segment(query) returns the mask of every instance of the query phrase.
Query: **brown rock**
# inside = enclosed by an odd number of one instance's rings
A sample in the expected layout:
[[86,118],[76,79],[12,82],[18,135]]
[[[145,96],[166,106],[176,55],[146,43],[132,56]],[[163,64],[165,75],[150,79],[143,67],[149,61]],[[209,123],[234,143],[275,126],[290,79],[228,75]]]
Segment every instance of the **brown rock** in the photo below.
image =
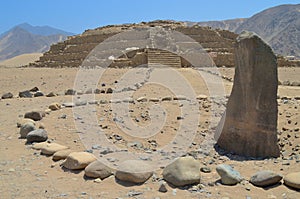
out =
[[48,145],[46,144],[50,144],[47,142],[40,142],[42,143],[37,143],[33,144],[32,149],[38,150],[42,150],[41,149],[46,147]]
[[62,150],[58,151],[53,154],[52,160],[56,161],[64,159],[66,159],[69,154],[73,152],[72,150],[68,149],[64,150]]
[[88,177],[95,178],[99,178],[103,180],[104,179],[112,175],[113,174],[113,170],[112,169],[101,162],[99,161],[94,161],[85,168],[85,175]]
[[284,179],[284,184],[290,187],[295,189],[300,190],[300,172],[293,172],[295,173],[290,173],[285,176]]
[[42,111],[33,111],[29,112],[25,113],[25,114],[24,118],[28,118],[34,120],[34,121],[38,121],[42,119],[45,115],[46,114]]
[[64,150],[69,148],[68,147],[55,143],[47,143],[46,145],[42,146],[41,147],[41,153],[45,155],[52,155],[58,151]]
[[53,111],[59,110],[61,107],[62,106],[58,103],[53,103],[49,105],[49,109]]
[[235,153],[241,155],[256,157],[279,157],[279,148],[277,144],[277,92],[278,83],[277,72],[277,64],[276,57],[269,46],[265,43],[255,34],[248,32],[244,32],[237,38],[236,51],[236,68],[233,88],[227,105],[227,109],[218,127],[216,134],[217,143],[224,149]]
[[120,180],[123,181],[133,183],[142,183],[148,180],[153,174],[152,169],[149,165],[142,161],[134,160],[128,160],[119,165],[119,166],[115,174],[115,177]]
[[96,160],[96,158],[93,154],[86,152],[73,152],[69,154],[66,159],[63,163],[62,165],[66,168],[72,170],[84,169],[88,165]]

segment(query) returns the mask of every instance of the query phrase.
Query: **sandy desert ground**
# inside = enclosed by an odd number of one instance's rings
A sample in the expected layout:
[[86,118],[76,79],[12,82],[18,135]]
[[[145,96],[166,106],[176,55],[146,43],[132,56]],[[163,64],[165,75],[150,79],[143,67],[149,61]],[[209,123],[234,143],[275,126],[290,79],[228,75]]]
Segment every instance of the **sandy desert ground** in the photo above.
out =
[[[289,172],[299,172],[300,159],[299,104],[300,86],[279,86],[278,93],[279,110],[278,115],[278,130],[279,142],[282,146],[282,156],[276,159],[254,160],[246,160],[237,156],[228,156],[220,154],[211,145],[207,145],[204,153],[201,149],[204,141],[211,141],[214,132],[211,123],[219,120],[221,115],[225,108],[225,103],[218,104],[212,99],[197,102],[199,109],[199,122],[195,138],[187,152],[197,158],[200,164],[211,169],[210,173],[201,173],[201,189],[193,187],[177,188],[167,185],[168,192],[162,193],[158,191],[162,169],[157,169],[154,176],[145,183],[137,186],[121,183],[112,176],[98,183],[91,179],[85,178],[83,171],[73,172],[60,167],[60,162],[55,162],[49,157],[42,155],[25,143],[25,139],[19,139],[19,130],[16,125],[18,119],[22,118],[26,112],[33,110],[46,110],[50,104],[54,102],[63,103],[72,101],[72,96],[62,95],[65,89],[73,88],[75,79],[78,69],[70,68],[55,69],[43,68],[10,68],[0,67],[0,95],[9,92],[14,93],[14,99],[0,99],[0,184],[0,192],[1,198],[139,198],[163,199],[168,198],[243,198],[251,199],[260,198],[300,198],[300,193],[283,185],[278,185],[264,189],[256,187],[248,182],[249,178],[256,172],[262,170],[272,170],[284,176]],[[175,119],[181,114],[180,108],[189,102],[172,101],[160,102],[134,103],[129,106],[131,112],[130,117],[142,126],[148,124],[150,120],[140,116],[147,114],[151,106],[158,104],[164,108],[168,116],[160,133],[146,139],[130,137],[115,125],[111,108],[111,104],[89,105],[94,107],[100,125],[108,127],[103,130],[107,136],[111,138],[112,144],[134,151],[145,152],[145,151],[127,146],[129,142],[139,141],[145,148],[158,149],[171,141],[182,121]],[[71,108],[65,108],[51,112],[40,121],[48,132],[49,140],[69,147],[75,151],[83,151],[87,149],[81,140],[75,125],[80,119],[74,115]],[[246,180],[235,186],[225,186],[217,182],[220,178],[215,169],[217,165],[222,163],[231,164]],[[133,99],[144,96],[150,99],[173,95],[171,91],[162,85],[146,84],[133,93]],[[202,78],[195,69],[176,69],[180,74],[187,79],[197,95],[203,94],[209,96],[208,90]],[[128,69],[107,69],[99,82],[98,88],[114,87],[116,83]],[[300,73],[300,68],[279,68],[279,81],[299,81]],[[61,95],[54,97],[17,98],[18,92],[33,88],[37,87],[45,94],[53,92]],[[219,68],[220,73],[227,77],[233,77],[235,69]],[[223,79],[225,96],[230,94],[232,82]],[[111,94],[96,94],[95,100],[111,100]],[[120,135],[122,139],[114,139],[114,135]],[[167,74],[161,74],[161,78],[165,78]],[[214,104],[216,109],[212,110]],[[100,85],[105,82],[105,86]]]

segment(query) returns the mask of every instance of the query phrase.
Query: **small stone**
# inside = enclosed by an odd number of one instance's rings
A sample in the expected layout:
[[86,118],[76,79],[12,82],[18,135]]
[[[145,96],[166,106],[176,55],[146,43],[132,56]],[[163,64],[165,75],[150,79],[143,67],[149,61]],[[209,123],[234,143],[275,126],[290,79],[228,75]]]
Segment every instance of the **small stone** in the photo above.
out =
[[46,97],[55,97],[57,95],[53,92],[51,92],[47,94]]
[[65,102],[67,103],[64,103],[61,105],[67,108],[70,108],[75,107],[75,103],[71,102]]
[[137,102],[147,102],[147,98],[145,97],[141,97],[137,99]]
[[93,180],[95,181],[93,182],[97,183],[101,183],[103,181],[99,178],[97,178]]
[[208,167],[201,167],[200,171],[204,173],[210,173],[211,171],[212,170]]
[[251,177],[250,182],[251,183],[256,186],[261,187],[265,187],[273,185],[279,183],[281,181],[282,177],[281,175],[277,174],[272,171],[264,170],[266,171],[260,171],[256,173]]
[[284,178],[284,184],[288,186],[297,190],[300,190],[300,172],[295,172],[287,174]]
[[36,91],[38,92],[34,93],[34,97],[40,97],[45,95],[40,91]]
[[164,181],[160,181],[159,184],[159,192],[166,193],[168,191],[166,187],[166,182]]
[[80,100],[75,102],[75,106],[83,106],[87,105],[87,101],[85,100]]
[[86,152],[73,152],[69,154],[66,159],[62,164],[65,168],[72,170],[84,169],[86,167],[91,163],[95,161],[96,159],[96,158],[93,154]]
[[25,91],[19,92],[19,97],[22,98],[32,98],[33,96],[31,92],[27,90],[28,91]]
[[53,103],[49,105],[49,109],[53,111],[55,111],[61,109],[61,105],[58,103]]
[[91,163],[85,168],[85,175],[88,177],[95,178],[99,178],[103,180],[104,179],[112,175],[113,174],[113,170],[112,169],[101,162],[99,161],[95,161]]
[[107,104],[109,102],[106,100],[100,100],[99,103],[102,104]]
[[48,138],[47,131],[43,129],[38,129],[33,131],[32,131],[27,134],[26,139],[27,137],[27,141],[28,143],[37,142],[43,142],[47,140]]
[[4,99],[9,99],[13,98],[13,94],[9,92],[4,94],[3,94],[1,98]]
[[113,93],[113,89],[111,88],[107,88],[106,93],[106,94],[110,94]]
[[69,154],[73,152],[72,150],[68,149],[64,150],[62,150],[58,151],[53,154],[52,160],[56,161],[64,159],[66,159]]
[[65,91],[65,95],[75,95],[76,93],[77,92],[73,89],[69,89]]
[[222,165],[218,165],[216,168],[217,173],[220,175],[222,184],[227,185],[234,185],[242,181],[243,179],[240,175],[240,173],[232,168],[231,166],[224,164],[220,164]]
[[101,92],[101,90],[97,88],[94,90],[94,94],[100,94]]
[[32,92],[36,92],[40,90],[39,89],[38,87],[34,87],[28,91]]
[[34,120],[34,121],[38,121],[42,119],[45,115],[45,113],[41,111],[33,111],[29,112],[25,113],[25,114],[24,118],[28,118]]
[[173,98],[171,96],[167,96],[165,97],[164,97],[160,100],[163,101],[172,101]]
[[186,96],[180,95],[175,96],[173,99],[176,100],[187,100]]
[[20,138],[26,138],[27,135],[31,132],[35,130],[36,130],[36,128],[34,124],[30,122],[26,122],[28,123],[23,124],[20,129]]
[[159,102],[160,101],[159,98],[151,98],[150,97],[149,102]]

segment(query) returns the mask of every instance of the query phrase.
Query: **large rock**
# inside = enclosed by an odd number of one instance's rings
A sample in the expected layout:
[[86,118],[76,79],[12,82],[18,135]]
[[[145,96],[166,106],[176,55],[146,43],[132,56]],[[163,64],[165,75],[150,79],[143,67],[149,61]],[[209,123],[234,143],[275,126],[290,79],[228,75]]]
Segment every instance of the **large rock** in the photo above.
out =
[[181,157],[163,169],[163,178],[170,183],[178,187],[193,184],[199,184],[200,182],[200,166],[199,162],[192,157]]
[[48,138],[47,131],[43,129],[38,129],[33,131],[32,131],[27,134],[26,139],[27,137],[27,141],[28,143],[35,142],[43,142],[47,140]]
[[25,113],[25,114],[24,118],[28,118],[34,120],[34,121],[38,121],[42,119],[45,115],[46,114],[42,111],[33,111],[29,112]]
[[216,132],[216,137],[218,145],[225,150],[241,155],[255,157],[277,157],[280,155],[277,143],[277,91],[278,84],[277,69],[277,62],[276,57],[269,46],[256,35],[249,32],[243,32],[237,39],[235,56],[236,65],[233,89],[228,101],[226,112],[221,120]]
[[279,174],[277,174],[271,171],[266,170],[264,171],[260,171],[256,173],[251,177],[250,182],[254,185],[260,187],[265,187],[273,185],[279,183],[283,177]]
[[41,153],[45,155],[52,155],[58,151],[64,150],[69,148],[68,147],[55,143],[47,143],[47,144],[43,146],[43,144],[40,149],[41,149]]
[[62,165],[66,168],[72,170],[84,169],[88,165],[96,160],[96,158],[93,154],[86,152],[73,152],[69,154],[66,159],[63,163]]
[[242,181],[243,179],[238,171],[234,170],[231,166],[225,164],[220,164],[222,165],[218,165],[216,168],[217,173],[220,175],[222,184],[227,185],[234,185]]
[[99,161],[94,161],[85,168],[85,174],[87,177],[98,178],[102,179],[102,180],[112,175],[113,174],[113,170],[112,169],[101,162]]
[[153,174],[152,168],[147,164],[143,161],[135,160],[128,160],[119,165],[117,171],[116,169],[115,177],[120,180],[123,181],[133,183],[143,183],[149,179]]
[[55,152],[52,157],[52,160],[56,161],[64,159],[66,159],[69,154],[73,152],[72,150],[68,149],[64,150],[63,150]]
[[31,122],[26,122],[28,123],[23,124],[20,129],[20,138],[26,138],[29,133],[35,130],[36,130],[35,124]]
[[295,173],[290,173],[285,176],[284,179],[284,184],[290,187],[295,189],[300,190],[300,172],[293,172]]

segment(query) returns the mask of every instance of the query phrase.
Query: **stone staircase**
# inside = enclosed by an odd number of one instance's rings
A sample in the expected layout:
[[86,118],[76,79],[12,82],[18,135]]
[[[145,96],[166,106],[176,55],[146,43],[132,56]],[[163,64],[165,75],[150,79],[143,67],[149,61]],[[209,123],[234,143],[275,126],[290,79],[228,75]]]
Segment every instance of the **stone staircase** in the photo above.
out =
[[180,68],[181,66],[181,58],[177,55],[170,52],[161,50],[153,49],[148,49],[148,66],[151,67],[157,67],[158,65],[159,64],[164,65],[170,67],[175,67]]

